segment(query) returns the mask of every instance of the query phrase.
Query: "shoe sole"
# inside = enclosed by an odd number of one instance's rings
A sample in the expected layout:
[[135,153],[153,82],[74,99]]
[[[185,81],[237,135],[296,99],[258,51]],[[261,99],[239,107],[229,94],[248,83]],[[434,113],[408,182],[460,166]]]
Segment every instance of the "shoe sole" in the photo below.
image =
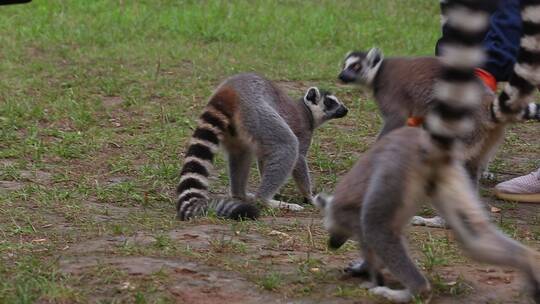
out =
[[540,193],[536,194],[516,194],[506,193],[498,191],[496,191],[495,194],[498,198],[505,200],[518,202],[529,203],[540,203]]

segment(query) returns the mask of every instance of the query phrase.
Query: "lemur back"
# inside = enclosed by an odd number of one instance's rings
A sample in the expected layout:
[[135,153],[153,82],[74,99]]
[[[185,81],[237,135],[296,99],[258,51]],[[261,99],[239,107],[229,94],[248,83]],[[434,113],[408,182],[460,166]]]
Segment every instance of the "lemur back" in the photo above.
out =
[[[301,206],[273,200],[273,196],[285,182],[288,176],[292,173],[302,195],[311,202],[311,185],[306,158],[314,129],[328,120],[345,116],[348,110],[334,95],[311,87],[300,101],[294,102],[272,82],[257,74],[248,73],[232,76],[220,84],[210,99],[202,114],[189,144],[180,176],[180,182],[177,188],[177,218],[184,220],[201,215],[209,209],[215,209],[218,216],[233,218],[256,218],[258,214],[257,208],[247,201],[260,200],[270,207],[302,210]],[[212,168],[213,157],[221,143],[227,155],[230,181],[230,199],[212,200],[208,194],[208,177]],[[255,195],[248,195],[246,189],[251,163],[255,155],[257,159],[261,178],[261,183]]]
[[[414,297],[429,297],[430,291],[429,283],[409,256],[403,237],[403,231],[416,211],[420,202],[429,200],[454,231],[458,242],[471,257],[482,262],[517,268],[524,273],[536,303],[540,303],[540,254],[500,233],[491,223],[464,168],[462,147],[464,139],[475,128],[474,113],[481,105],[482,89],[474,77],[473,68],[480,65],[484,54],[481,47],[473,42],[484,31],[488,16],[495,2],[488,0],[467,1],[459,0],[447,0],[448,24],[450,29],[449,42],[443,46],[443,67],[434,87],[433,103],[427,114],[424,128],[401,127],[387,134],[362,156],[355,166],[338,182],[334,197],[317,196],[313,202],[324,211],[324,226],[330,234],[329,243],[330,248],[339,248],[349,237],[359,241],[364,260],[363,268],[374,284],[378,283],[382,267],[386,267],[406,289],[396,290],[383,286],[372,285],[370,292],[396,302],[410,302]],[[502,107],[513,111],[500,111],[502,117],[518,117],[523,115],[532,90],[524,82],[538,85],[540,78],[525,77],[540,67],[540,56],[528,56],[525,71],[515,70],[521,80],[509,83],[514,86],[508,97],[498,98]],[[528,31],[524,31],[522,42],[528,40],[526,53],[540,54],[540,1],[523,1],[522,8],[524,23],[529,22]],[[476,22],[466,23],[461,22],[465,16]],[[518,65],[524,62],[521,50]]]

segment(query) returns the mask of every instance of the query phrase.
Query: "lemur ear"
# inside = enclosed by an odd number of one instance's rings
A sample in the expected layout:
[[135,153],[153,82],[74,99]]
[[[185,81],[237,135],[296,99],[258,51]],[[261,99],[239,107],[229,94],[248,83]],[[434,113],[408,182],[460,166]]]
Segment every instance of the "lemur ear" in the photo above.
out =
[[371,48],[366,56],[368,63],[370,67],[374,67],[383,59],[383,55],[382,51],[378,48]]
[[306,101],[308,101],[314,104],[317,104],[317,102],[320,98],[320,93],[317,87],[310,87],[304,97],[305,102]]

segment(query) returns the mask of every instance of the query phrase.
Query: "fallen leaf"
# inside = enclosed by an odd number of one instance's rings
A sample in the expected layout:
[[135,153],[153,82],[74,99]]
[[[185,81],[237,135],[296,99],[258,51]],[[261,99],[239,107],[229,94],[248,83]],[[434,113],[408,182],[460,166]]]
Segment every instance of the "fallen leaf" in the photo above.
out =
[[120,288],[122,290],[133,290],[135,289],[135,285],[134,287],[130,282],[123,282]]

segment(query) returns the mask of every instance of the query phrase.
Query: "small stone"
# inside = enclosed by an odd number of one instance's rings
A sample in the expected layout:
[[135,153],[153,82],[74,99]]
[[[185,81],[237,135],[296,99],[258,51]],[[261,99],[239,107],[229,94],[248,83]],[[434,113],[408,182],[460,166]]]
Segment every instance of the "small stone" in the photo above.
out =
[[135,285],[134,287],[130,282],[123,282],[120,288],[122,290],[133,290],[135,289]]

